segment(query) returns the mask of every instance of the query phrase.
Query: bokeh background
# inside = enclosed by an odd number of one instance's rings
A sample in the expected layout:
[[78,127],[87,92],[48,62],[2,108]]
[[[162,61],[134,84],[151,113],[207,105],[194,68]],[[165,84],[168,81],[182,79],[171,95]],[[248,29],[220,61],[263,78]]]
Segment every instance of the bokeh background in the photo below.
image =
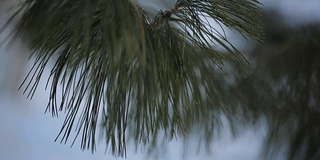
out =
[[[60,129],[63,119],[63,114],[57,118],[52,118],[50,114],[44,114],[48,99],[48,92],[44,88],[46,79],[44,78],[32,100],[28,100],[23,94],[23,90],[18,89],[32,64],[32,57],[30,61],[28,56],[30,52],[25,44],[19,39],[13,42],[8,49],[5,42],[7,36],[12,29],[12,25],[6,28],[0,35],[0,160],[41,160],[45,159],[50,160],[69,160],[74,159],[81,160],[96,159],[94,160],[110,159],[123,159],[111,156],[108,152],[105,152],[105,147],[103,143],[97,146],[97,151],[93,154],[89,151],[81,151],[78,140],[73,147],[69,147],[71,143],[63,144],[54,141]],[[240,160],[259,160],[261,155],[263,141],[266,135],[266,128],[262,122],[260,127],[243,131],[236,138],[232,137],[227,125],[223,130],[219,139],[215,139],[210,150],[210,154],[197,148],[197,143],[189,143],[189,147],[185,150],[183,141],[178,139],[159,149],[158,155],[155,158],[168,160],[187,159]],[[320,0],[261,0],[263,13],[268,13],[269,17],[264,18],[267,27],[269,22],[275,23],[270,26],[276,28],[277,32],[273,33],[279,36],[288,29],[294,29],[312,23],[320,22]],[[175,1],[147,0],[138,1],[148,10],[164,10],[170,7]],[[13,1],[9,0],[0,0],[0,26],[3,26],[9,18],[13,10],[12,5]],[[135,151],[135,147],[129,146],[126,160],[136,160],[149,159],[143,150],[139,150]],[[252,50],[252,45],[234,36],[230,36],[243,52],[247,52]],[[284,154],[279,154],[276,159],[281,160],[285,158]],[[46,71],[43,77],[47,77],[50,74]],[[187,151],[187,155],[183,156]]]

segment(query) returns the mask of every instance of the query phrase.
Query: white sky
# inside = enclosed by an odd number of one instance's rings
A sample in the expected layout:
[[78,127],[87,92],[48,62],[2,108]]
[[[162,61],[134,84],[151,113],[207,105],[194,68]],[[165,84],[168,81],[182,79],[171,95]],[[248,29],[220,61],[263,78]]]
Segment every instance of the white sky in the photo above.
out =
[[[48,92],[43,91],[43,87],[40,87],[35,97],[32,101],[26,100],[24,95],[16,91],[26,72],[23,68],[30,69],[29,65],[26,61],[27,57],[19,56],[18,53],[27,51],[25,46],[18,41],[10,50],[5,50],[3,46],[0,49],[0,159],[7,160],[44,160],[67,160],[74,159],[81,160],[94,159],[98,160],[107,159],[111,160],[116,159],[109,154],[104,154],[104,146],[100,146],[97,153],[93,155],[88,151],[81,152],[78,146],[70,147],[70,142],[66,145],[61,145],[54,140],[59,130],[63,119],[61,118],[51,118],[50,114],[43,114],[44,112],[48,97]],[[264,132],[263,129],[256,133],[252,131],[244,132],[242,136],[234,141],[230,138],[230,134],[226,129],[221,140],[216,141],[213,146],[213,155],[210,156],[205,154],[197,155],[190,151],[190,153],[186,158],[193,159],[233,160],[258,160]],[[274,7],[282,11],[287,18],[297,23],[308,22],[314,20],[320,20],[320,0],[261,0],[265,7]],[[181,142],[174,142],[169,144],[166,155],[160,155],[159,159],[174,160],[181,158]],[[143,159],[143,155],[134,153],[132,148],[128,148],[128,160],[138,160]],[[0,0],[0,26],[4,23],[7,18],[4,13],[7,12],[6,8]],[[152,2],[158,3],[160,1],[152,0]],[[3,33],[0,40],[3,40]]]

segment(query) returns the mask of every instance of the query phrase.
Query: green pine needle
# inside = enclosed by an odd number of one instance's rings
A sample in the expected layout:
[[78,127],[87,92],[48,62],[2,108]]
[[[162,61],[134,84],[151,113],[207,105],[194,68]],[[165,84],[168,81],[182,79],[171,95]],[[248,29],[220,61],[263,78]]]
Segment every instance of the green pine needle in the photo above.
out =
[[[16,27],[15,34],[27,39],[36,59],[33,67],[28,75],[30,82],[24,81],[25,91],[31,98],[35,92],[44,71],[50,62],[55,61],[48,81],[50,88],[50,100],[46,109],[56,116],[61,110],[67,114],[59,135],[60,140],[65,143],[70,137],[72,129],[76,129],[76,137],[81,136],[81,149],[90,149],[94,152],[96,141],[96,132],[99,127],[104,136],[106,143],[114,155],[124,156],[126,152],[126,144],[130,136],[137,145],[141,143],[145,145],[156,141],[159,132],[164,131],[169,139],[176,135],[184,137],[190,132],[195,125],[203,124],[209,138],[214,127],[221,114],[234,114],[235,107],[229,104],[227,76],[224,70],[230,64],[243,73],[248,71],[248,64],[241,54],[226,38],[225,34],[214,27],[212,23],[225,26],[240,33],[244,36],[259,41],[261,40],[261,22],[259,14],[259,2],[255,0],[180,0],[168,11],[159,11],[158,15],[153,19],[148,16],[145,11],[132,1],[124,0],[26,0],[21,6],[22,17]],[[223,53],[217,50],[216,46],[222,46],[228,53]]]

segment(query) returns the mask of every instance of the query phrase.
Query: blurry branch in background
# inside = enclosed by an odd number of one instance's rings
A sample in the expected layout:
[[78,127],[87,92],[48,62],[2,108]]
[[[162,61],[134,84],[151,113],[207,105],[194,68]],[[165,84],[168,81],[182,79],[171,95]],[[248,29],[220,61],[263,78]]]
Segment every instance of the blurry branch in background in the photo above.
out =
[[[156,144],[160,132],[165,133],[164,140],[169,140],[175,136],[186,137],[194,126],[200,126],[206,139],[212,138],[212,132],[219,127],[221,115],[226,115],[233,124],[239,123],[240,115],[247,116],[246,121],[251,121],[250,114],[251,110],[242,111],[238,106],[231,103],[233,97],[229,93],[232,83],[227,83],[231,79],[237,79],[247,75],[250,68],[247,62],[239,52],[211,22],[227,27],[240,33],[247,38],[251,38],[257,41],[261,42],[261,21],[259,15],[259,2],[255,0],[178,0],[171,10],[165,11],[160,10],[154,20],[140,7],[132,0],[57,0],[53,1],[43,0],[25,0],[19,5],[22,17],[16,26],[13,37],[21,37],[28,40],[35,62],[23,84],[24,91],[30,99],[34,94],[44,71],[50,61],[54,62],[49,79],[50,95],[47,110],[51,112],[53,116],[58,116],[58,112],[65,112],[67,116],[58,137],[65,144],[69,138],[74,128],[76,132],[75,140],[80,135],[82,149],[90,149],[94,151],[96,143],[96,132],[101,118],[100,128],[106,143],[114,155],[124,156],[126,152],[126,144],[127,140],[133,140],[136,145],[147,146]],[[216,50],[217,46],[225,48],[226,53]],[[58,100],[61,95],[62,99]]]
[[257,90],[254,95],[243,95],[242,101],[246,99],[251,102],[259,100],[255,107],[259,108],[260,112],[267,120],[269,130],[265,144],[265,148],[263,156],[266,159],[275,159],[281,152],[286,154],[288,160],[308,160],[320,158],[320,96],[320,23],[310,24],[306,24],[302,26],[291,28],[285,24],[283,19],[278,19],[279,16],[273,11],[265,15],[265,27],[266,38],[264,44],[256,47],[253,52],[255,59],[255,68],[252,75],[244,81],[247,83],[247,92],[250,85]]
[[[320,131],[320,102],[320,45],[320,25],[318,24],[304,27],[294,32],[294,36],[290,36],[288,40],[282,43],[275,49],[280,52],[265,57],[265,64],[269,67],[263,66],[259,67],[258,70],[263,70],[265,74],[264,77],[268,77],[270,84],[274,89],[275,95],[279,100],[278,108],[272,114],[268,115],[270,119],[270,131],[269,135],[270,143],[277,143],[272,147],[280,146],[281,142],[287,141],[289,145],[288,150],[288,159],[320,159],[320,141],[319,137]],[[274,137],[278,137],[278,140],[274,141]]]

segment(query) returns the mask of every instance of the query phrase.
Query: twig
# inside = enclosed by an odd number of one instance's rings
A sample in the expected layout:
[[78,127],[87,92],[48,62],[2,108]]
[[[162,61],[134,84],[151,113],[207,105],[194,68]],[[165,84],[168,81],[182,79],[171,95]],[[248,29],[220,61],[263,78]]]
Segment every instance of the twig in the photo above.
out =
[[179,9],[180,8],[184,5],[184,0],[178,0],[175,4],[171,10],[165,10],[164,12],[161,10],[158,12],[151,24],[151,26],[156,27],[157,27],[163,23],[164,21],[173,20],[178,20],[180,19],[172,18],[171,15],[176,13]]

